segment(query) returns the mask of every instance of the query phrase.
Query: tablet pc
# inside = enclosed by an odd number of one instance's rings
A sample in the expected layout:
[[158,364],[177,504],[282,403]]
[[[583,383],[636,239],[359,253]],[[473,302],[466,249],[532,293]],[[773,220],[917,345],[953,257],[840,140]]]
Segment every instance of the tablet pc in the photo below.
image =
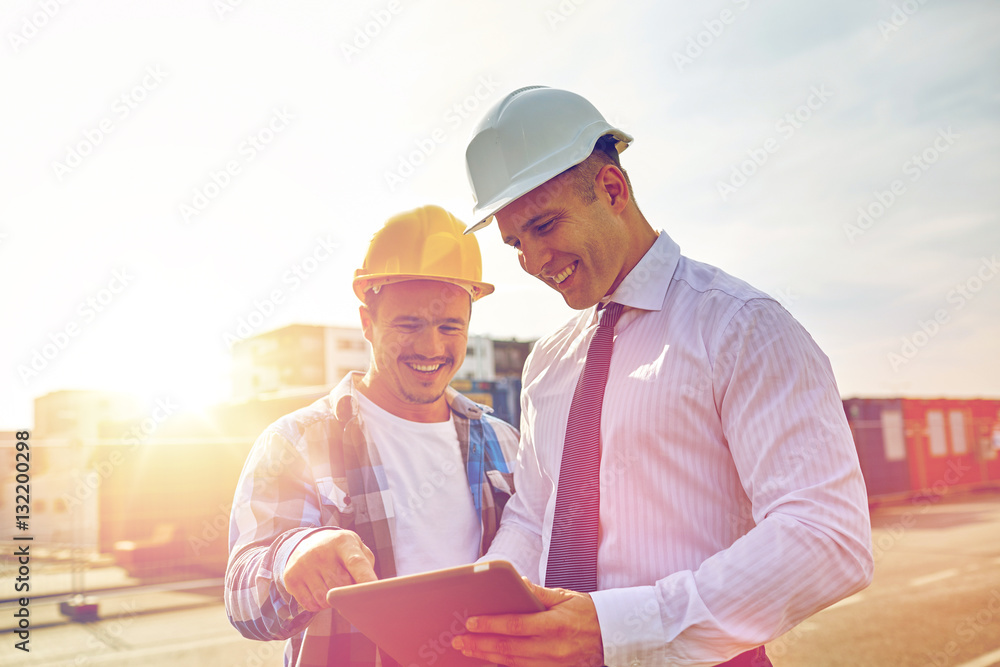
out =
[[490,561],[332,589],[328,592],[327,600],[336,610],[379,647],[403,666],[470,667],[486,664],[464,656],[450,646],[452,638],[465,632],[465,621],[469,616],[506,613],[524,613],[542,611],[546,608],[532,593],[508,561]]

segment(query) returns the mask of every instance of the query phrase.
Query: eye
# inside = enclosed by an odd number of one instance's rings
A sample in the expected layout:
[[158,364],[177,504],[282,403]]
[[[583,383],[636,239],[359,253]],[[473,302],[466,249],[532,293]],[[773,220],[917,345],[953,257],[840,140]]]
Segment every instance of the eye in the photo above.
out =
[[404,333],[415,333],[419,328],[418,324],[408,323],[404,323],[397,326],[398,330]]
[[543,224],[536,227],[535,231],[540,234],[543,234],[550,230],[555,223],[555,219],[552,219]]

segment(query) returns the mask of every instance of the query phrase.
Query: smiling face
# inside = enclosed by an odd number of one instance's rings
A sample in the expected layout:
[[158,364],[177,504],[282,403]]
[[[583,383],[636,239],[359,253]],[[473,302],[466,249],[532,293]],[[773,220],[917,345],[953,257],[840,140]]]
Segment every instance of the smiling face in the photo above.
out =
[[605,166],[584,185],[593,184],[596,197],[588,203],[581,194],[576,172],[565,172],[514,201],[495,215],[504,242],[517,249],[522,268],[559,292],[570,307],[578,310],[589,308],[606,295],[614,291],[633,265],[630,235],[619,215],[628,199],[624,177],[614,167]]
[[384,409],[402,418],[420,422],[444,421],[448,418],[449,409],[444,398],[445,389],[463,362],[466,354],[471,303],[468,291],[450,283],[428,280],[415,280],[386,285],[381,288],[375,308],[361,307],[362,325],[365,337],[372,344],[372,358],[370,367],[359,387],[363,394]]

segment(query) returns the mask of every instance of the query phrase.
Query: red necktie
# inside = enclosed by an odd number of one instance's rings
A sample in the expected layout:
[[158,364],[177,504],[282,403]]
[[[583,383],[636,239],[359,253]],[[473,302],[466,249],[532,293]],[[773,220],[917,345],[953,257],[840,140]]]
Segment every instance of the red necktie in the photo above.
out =
[[584,592],[594,592],[598,586],[596,568],[599,536],[600,466],[601,449],[600,442],[601,411],[613,346],[614,327],[623,310],[622,304],[611,302],[600,313],[598,326],[588,349],[584,369],[578,381],[571,403],[561,464],[545,580],[546,587],[558,587]]

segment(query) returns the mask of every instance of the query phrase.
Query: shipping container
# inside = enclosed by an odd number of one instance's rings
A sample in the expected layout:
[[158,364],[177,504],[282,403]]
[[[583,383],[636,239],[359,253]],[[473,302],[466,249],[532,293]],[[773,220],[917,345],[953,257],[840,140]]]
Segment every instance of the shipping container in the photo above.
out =
[[900,399],[849,399],[844,401],[844,406],[854,439],[869,497],[903,493],[910,491],[910,468],[904,434],[904,420]]
[[972,418],[971,433],[974,445],[979,453],[983,478],[991,482],[1000,482],[1000,400],[977,399],[969,401]]
[[971,412],[969,401],[954,399],[902,399],[902,405],[908,454],[910,461],[911,491],[940,494],[952,487],[965,487],[984,481],[976,450],[970,443]]
[[877,399],[851,398],[843,401],[870,498],[900,493],[931,493],[940,495],[954,488],[973,488],[1000,483],[1000,400],[982,399],[937,399],[907,398]]

